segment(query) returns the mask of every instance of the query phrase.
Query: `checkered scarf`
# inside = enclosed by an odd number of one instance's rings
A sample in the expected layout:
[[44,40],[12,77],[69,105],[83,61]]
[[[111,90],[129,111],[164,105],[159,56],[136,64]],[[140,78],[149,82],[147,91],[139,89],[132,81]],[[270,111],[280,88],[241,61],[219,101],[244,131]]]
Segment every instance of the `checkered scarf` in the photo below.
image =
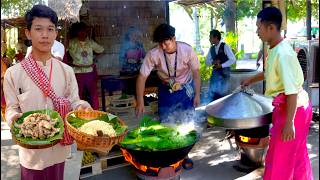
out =
[[62,118],[64,122],[64,130],[63,139],[59,142],[63,145],[69,145],[73,143],[73,139],[72,138],[69,134],[67,130],[67,127],[65,123],[65,117],[70,110],[70,102],[67,98],[57,96],[53,89],[49,83],[49,79],[48,78],[45,74],[44,72],[35,61],[32,56],[31,53],[29,56],[24,59],[21,63],[21,64],[23,68],[36,85],[42,90],[45,95],[52,99],[55,111],[59,112],[59,113]]

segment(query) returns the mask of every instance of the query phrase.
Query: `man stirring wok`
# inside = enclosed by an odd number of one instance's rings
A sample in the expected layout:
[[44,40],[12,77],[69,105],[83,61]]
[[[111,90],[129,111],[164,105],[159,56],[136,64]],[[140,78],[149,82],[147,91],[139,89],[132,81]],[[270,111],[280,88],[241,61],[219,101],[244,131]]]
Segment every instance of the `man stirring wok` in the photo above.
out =
[[[140,70],[136,85],[137,97],[136,115],[141,116],[144,111],[144,98],[145,82],[153,69],[157,70],[157,74],[161,80],[158,84],[158,111],[161,123],[177,123],[186,117],[191,116],[195,109],[200,103],[200,85],[199,62],[196,54],[190,45],[182,42],[176,41],[175,32],[175,28],[167,24],[161,24],[155,29],[153,37],[154,42],[158,43],[158,45],[147,53]],[[186,169],[192,169],[193,163],[188,157],[183,163],[183,167]]]

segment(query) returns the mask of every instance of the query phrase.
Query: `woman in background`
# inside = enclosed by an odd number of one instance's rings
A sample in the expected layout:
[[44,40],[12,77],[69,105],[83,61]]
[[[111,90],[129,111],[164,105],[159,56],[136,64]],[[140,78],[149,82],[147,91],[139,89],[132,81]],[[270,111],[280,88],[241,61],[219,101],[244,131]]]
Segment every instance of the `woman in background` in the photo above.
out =
[[72,59],[72,65],[75,73],[79,88],[79,95],[81,99],[85,99],[85,90],[87,90],[89,94],[88,100],[90,103],[93,109],[98,110],[99,108],[99,104],[97,86],[97,74],[94,70],[95,66],[93,54],[93,52],[100,54],[104,52],[104,48],[93,40],[88,37],[87,29],[87,25],[82,22],[74,23],[71,27],[70,31],[72,38],[69,43],[69,47],[68,51]]
[[127,73],[134,74],[139,72],[142,62],[143,59],[145,55],[145,51],[143,45],[140,41],[141,36],[141,32],[137,29],[134,27],[130,27],[125,35],[125,37],[121,47],[120,50],[119,56],[120,62],[122,66],[122,71]]

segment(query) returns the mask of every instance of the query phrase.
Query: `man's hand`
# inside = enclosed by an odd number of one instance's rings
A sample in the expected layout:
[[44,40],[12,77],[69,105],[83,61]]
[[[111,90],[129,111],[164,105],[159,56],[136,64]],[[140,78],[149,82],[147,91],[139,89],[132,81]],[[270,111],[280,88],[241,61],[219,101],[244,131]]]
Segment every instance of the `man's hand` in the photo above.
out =
[[242,88],[243,87],[248,86],[251,84],[251,78],[247,78],[247,79],[242,80],[240,84]]
[[249,85],[259,81],[264,80],[264,72],[261,72],[253,76],[249,77],[248,78],[241,81],[241,83],[240,83],[242,88],[245,86],[249,86]]
[[90,111],[94,111],[93,110],[91,106],[79,105],[76,109],[76,110],[88,112]]
[[294,140],[295,138],[295,129],[294,125],[292,121],[288,122],[287,122],[282,130],[282,139],[284,142]]
[[135,110],[136,116],[139,118],[142,116],[145,110],[144,107],[144,103],[142,102],[143,103],[137,102],[137,104]]
[[223,66],[219,63],[214,64],[214,67],[212,68],[217,69],[221,69],[222,67]]
[[200,106],[200,95],[196,95],[194,98],[193,105],[195,108],[199,106]]
[[294,140],[295,138],[295,129],[294,122],[295,114],[297,106],[298,96],[297,94],[289,94],[291,95],[286,95],[286,119],[285,124],[282,130],[282,139],[284,142]]
[[212,63],[213,67],[213,69],[217,69],[222,68],[222,67],[220,63],[220,59],[216,59],[212,61],[213,65]]
[[141,74],[139,74],[137,79],[136,82],[137,103],[135,111],[137,117],[140,118],[141,114],[142,116],[145,110],[144,107],[144,97],[145,85],[147,77],[145,77]]
[[15,114],[12,118],[13,123],[14,122],[19,119],[22,115],[22,113],[19,113]]
[[16,120],[17,121],[22,115],[22,113],[18,113],[16,114],[12,117],[12,120],[10,125],[10,129],[11,127],[11,125],[14,124]]

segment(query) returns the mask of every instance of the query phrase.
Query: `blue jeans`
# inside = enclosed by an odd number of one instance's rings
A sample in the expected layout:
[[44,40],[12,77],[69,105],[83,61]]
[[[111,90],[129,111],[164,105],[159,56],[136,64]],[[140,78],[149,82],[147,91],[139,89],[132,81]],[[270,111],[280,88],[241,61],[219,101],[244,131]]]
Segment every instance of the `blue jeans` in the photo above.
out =
[[214,71],[210,79],[209,91],[208,98],[208,103],[209,103],[224,96],[226,96],[230,87],[230,77],[225,77]]

